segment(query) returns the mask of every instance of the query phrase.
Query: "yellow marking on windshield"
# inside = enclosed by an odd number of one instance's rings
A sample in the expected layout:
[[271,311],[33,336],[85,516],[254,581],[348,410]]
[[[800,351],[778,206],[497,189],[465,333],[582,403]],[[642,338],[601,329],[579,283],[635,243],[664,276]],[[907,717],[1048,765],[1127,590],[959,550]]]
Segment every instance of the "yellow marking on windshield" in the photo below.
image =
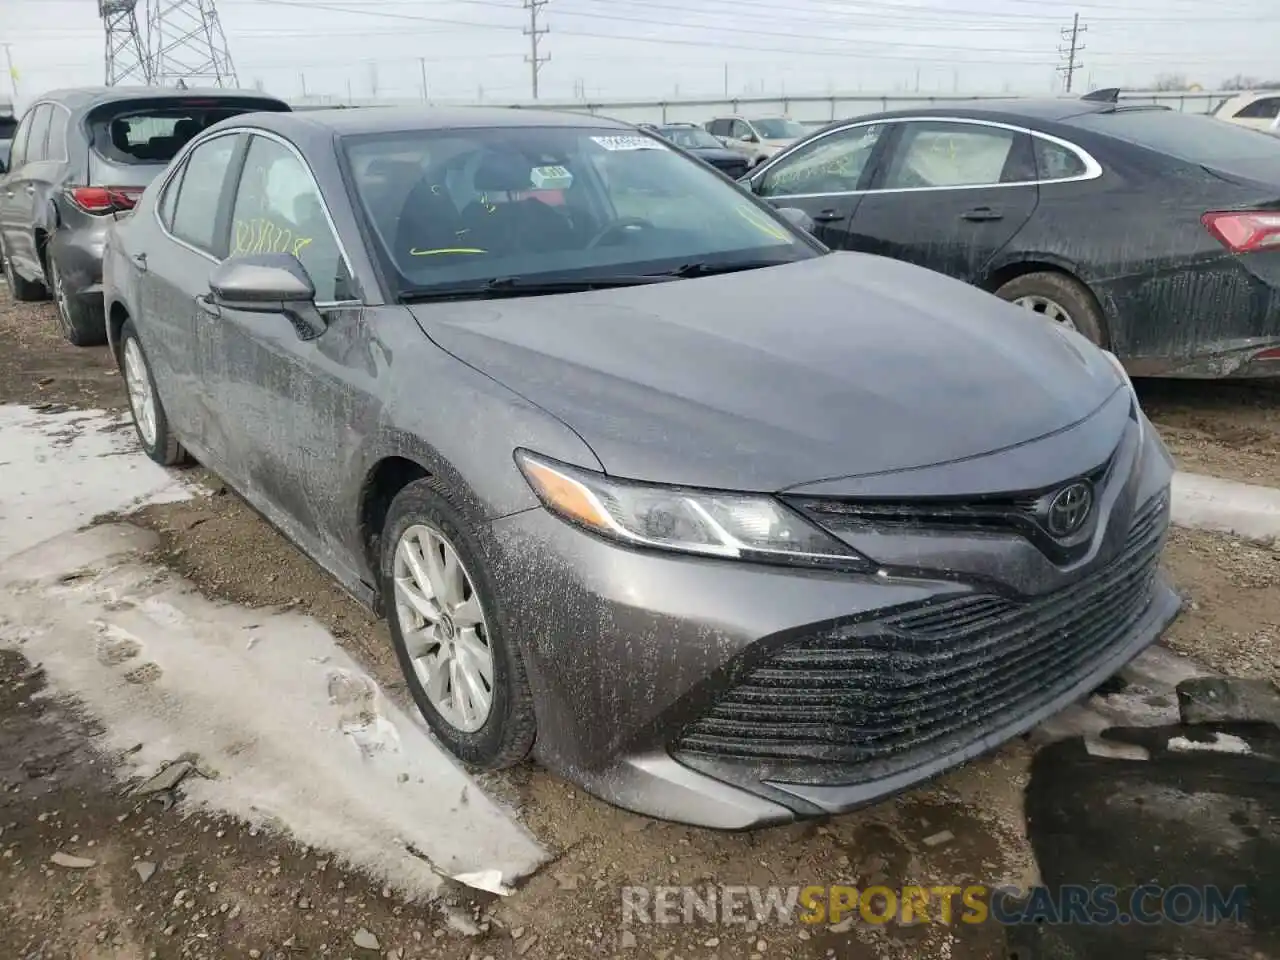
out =
[[486,254],[487,250],[479,248],[460,248],[438,248],[423,250],[412,248],[409,252],[410,256],[416,256],[414,257],[456,254]]
[[771,222],[758,211],[739,207],[738,212],[745,220],[775,239],[781,241],[791,241],[792,237],[779,226]]

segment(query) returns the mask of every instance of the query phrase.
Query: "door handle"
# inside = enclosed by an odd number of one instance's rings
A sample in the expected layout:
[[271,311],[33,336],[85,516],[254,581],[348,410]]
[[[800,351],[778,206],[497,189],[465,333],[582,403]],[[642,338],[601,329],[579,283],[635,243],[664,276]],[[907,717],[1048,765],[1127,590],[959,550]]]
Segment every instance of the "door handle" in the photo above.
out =
[[1003,219],[1003,214],[1000,210],[985,206],[975,208],[962,213],[961,218],[967,221],[974,222],[978,222],[997,221]]
[[26,187],[26,192],[30,195],[34,195],[36,191],[35,185],[29,183]]
[[9,198],[14,198],[15,194],[13,190],[7,190],[6,193],[6,197]]
[[147,255],[143,253],[132,255],[131,259],[140,271],[146,272],[147,268]]
[[847,215],[831,208],[814,214],[812,218],[815,222],[824,223],[835,222],[846,219]]
[[220,317],[220,310],[217,304],[212,301],[207,295],[198,295],[195,299],[197,304],[204,313],[213,317]]

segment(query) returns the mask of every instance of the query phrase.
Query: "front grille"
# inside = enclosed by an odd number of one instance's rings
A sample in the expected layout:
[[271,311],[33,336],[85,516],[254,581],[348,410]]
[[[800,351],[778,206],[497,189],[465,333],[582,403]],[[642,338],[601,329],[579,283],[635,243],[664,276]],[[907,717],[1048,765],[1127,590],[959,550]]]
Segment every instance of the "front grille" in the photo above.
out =
[[1166,494],[1149,501],[1137,515],[1122,553],[1109,564],[1057,592],[1023,601],[995,595],[971,595],[913,607],[789,643],[748,668],[705,714],[685,728],[674,746],[680,752],[764,762],[777,777],[795,782],[830,782],[832,765],[839,765],[841,784],[876,778],[968,744],[1015,720],[1066,691],[1114,649],[1124,645],[1149,604],[1168,515]]

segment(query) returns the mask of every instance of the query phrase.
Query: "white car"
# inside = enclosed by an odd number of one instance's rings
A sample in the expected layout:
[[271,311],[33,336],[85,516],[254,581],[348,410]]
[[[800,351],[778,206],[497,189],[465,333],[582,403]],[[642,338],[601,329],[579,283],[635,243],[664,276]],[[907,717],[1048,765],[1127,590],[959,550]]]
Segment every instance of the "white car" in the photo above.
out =
[[1223,102],[1211,114],[1218,119],[1259,130],[1273,132],[1280,130],[1280,89],[1275,90],[1241,93]]
[[706,129],[729,148],[745,155],[751,167],[755,166],[801,139],[810,132],[804,125],[784,116],[749,118],[738,116],[716,117],[705,124]]

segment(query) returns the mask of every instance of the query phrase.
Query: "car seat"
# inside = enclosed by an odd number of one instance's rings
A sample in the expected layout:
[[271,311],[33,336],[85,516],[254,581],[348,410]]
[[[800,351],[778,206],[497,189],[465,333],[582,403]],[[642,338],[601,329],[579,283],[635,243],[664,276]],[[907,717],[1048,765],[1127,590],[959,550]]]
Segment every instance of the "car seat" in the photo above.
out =
[[494,152],[486,155],[476,170],[474,187],[482,196],[467,205],[461,213],[462,227],[477,238],[477,245],[501,252],[534,252],[569,249],[579,246],[573,227],[564,215],[541,201],[531,197],[513,198],[532,190],[529,161]]
[[[422,177],[408,193],[396,223],[393,258],[402,269],[411,264],[418,265],[418,258],[413,251],[421,251],[479,247],[484,248],[465,233],[457,211],[453,204],[428,177]],[[430,262],[432,257],[422,257],[422,262]]]

